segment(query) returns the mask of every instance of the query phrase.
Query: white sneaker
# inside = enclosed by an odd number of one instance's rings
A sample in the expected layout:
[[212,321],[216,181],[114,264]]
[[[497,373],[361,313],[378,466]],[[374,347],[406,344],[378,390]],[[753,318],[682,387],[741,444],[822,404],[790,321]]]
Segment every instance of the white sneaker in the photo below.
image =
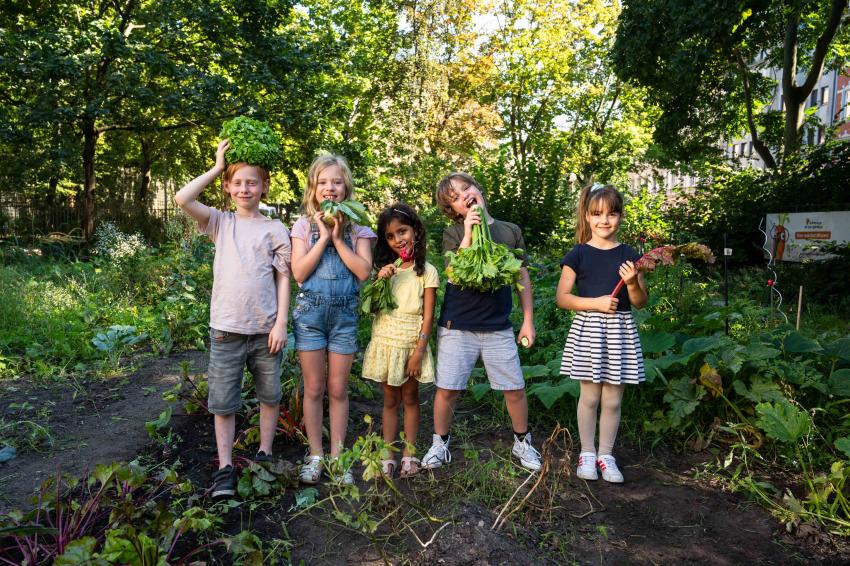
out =
[[582,452],[579,456],[578,465],[576,473],[577,477],[586,480],[598,480],[596,453],[592,452]]
[[522,466],[527,469],[533,471],[538,471],[541,467],[540,453],[532,446],[530,433],[527,433],[521,442],[515,434],[515,441],[512,450],[512,454],[518,458]]
[[432,444],[428,451],[422,459],[422,465],[428,469],[435,469],[451,462],[451,455],[448,449],[449,440],[444,442],[438,434],[433,434],[432,440]]
[[617,466],[615,458],[610,455],[600,455],[596,463],[602,473],[602,477],[606,481],[614,483],[624,483],[624,478]]
[[318,483],[322,474],[323,464],[322,456],[315,455],[311,455],[306,457],[299,473],[299,478],[302,483],[313,485]]

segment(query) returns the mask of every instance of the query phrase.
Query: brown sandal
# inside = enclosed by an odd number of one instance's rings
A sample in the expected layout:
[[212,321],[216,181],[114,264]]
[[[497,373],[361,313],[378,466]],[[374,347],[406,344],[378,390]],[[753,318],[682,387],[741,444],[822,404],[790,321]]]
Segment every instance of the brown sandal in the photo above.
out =
[[421,466],[420,460],[412,456],[406,456],[401,459],[401,466],[400,477],[404,478],[408,478],[413,476],[417,474]]

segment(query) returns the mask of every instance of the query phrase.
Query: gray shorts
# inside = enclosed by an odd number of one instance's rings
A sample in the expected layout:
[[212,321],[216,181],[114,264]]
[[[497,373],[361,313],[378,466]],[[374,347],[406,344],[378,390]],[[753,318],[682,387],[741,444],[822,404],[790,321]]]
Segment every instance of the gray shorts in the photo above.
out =
[[271,405],[278,404],[282,396],[280,380],[282,353],[270,354],[268,347],[268,334],[245,335],[210,328],[210,359],[208,369],[208,406],[211,413],[218,415],[228,415],[236,413],[242,405],[241,393],[244,370],[246,363],[253,378],[258,402]]
[[524,389],[525,384],[521,369],[517,346],[513,332],[510,328],[498,331],[473,331],[450,329],[439,327],[437,333],[437,358],[435,383],[437,387],[449,390],[465,390],[471,373],[479,357],[482,359],[490,385],[493,390],[507,391]]

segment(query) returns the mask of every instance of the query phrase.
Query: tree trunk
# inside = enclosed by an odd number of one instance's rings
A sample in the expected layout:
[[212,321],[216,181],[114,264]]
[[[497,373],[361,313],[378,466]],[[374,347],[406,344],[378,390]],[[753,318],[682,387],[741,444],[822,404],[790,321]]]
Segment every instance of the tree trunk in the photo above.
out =
[[89,243],[93,234],[94,226],[95,190],[96,183],[95,166],[95,156],[96,146],[99,135],[93,118],[84,118],[82,125],[84,138],[83,159],[84,182],[82,200],[82,230],[85,241]]
[[151,171],[153,160],[151,153],[151,142],[143,137],[141,140],[141,154],[140,167],[139,188],[137,194],[137,205],[140,207],[146,207],[148,198],[151,179]]

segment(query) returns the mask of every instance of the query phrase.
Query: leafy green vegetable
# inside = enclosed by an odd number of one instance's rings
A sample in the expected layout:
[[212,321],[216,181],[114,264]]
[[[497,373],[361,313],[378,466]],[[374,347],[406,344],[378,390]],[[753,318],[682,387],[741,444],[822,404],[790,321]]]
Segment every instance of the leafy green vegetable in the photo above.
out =
[[[390,278],[382,277],[374,280],[364,286],[361,292],[361,312],[364,314],[376,314],[380,312],[388,313],[397,308],[398,306],[392,293]],[[401,257],[394,262],[395,267],[401,266],[403,261]]]
[[[447,252],[445,255],[449,262],[446,273],[452,283],[462,288],[485,292],[493,292],[505,285],[515,285],[520,291],[519,277],[522,264],[521,259],[524,250],[508,248],[505,244],[498,244],[493,241],[489,227],[485,222],[474,226],[472,232],[472,242],[470,247],[461,249],[456,252]],[[483,219],[484,215],[482,208],[477,207]]]
[[372,224],[371,216],[363,204],[355,200],[350,199],[340,202],[329,200],[323,201],[320,206],[326,217],[324,220],[328,226],[333,226],[333,221],[328,217],[335,216],[340,213],[348,217],[353,222],[359,225],[367,226]]
[[262,167],[268,171],[275,169],[279,164],[283,156],[282,145],[279,137],[268,123],[243,116],[224,122],[220,136],[229,140],[230,147],[225,156],[227,163],[243,162],[253,165]]

